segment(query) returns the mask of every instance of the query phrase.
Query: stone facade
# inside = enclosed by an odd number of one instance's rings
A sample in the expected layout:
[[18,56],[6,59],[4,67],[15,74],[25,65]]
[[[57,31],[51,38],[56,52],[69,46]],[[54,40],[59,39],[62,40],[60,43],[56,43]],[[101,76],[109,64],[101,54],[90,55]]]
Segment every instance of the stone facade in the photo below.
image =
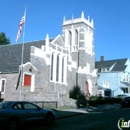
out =
[[[97,95],[97,88],[96,84],[97,80],[97,77],[95,69],[95,64],[94,41],[94,25],[93,20],[87,20],[84,18],[84,14],[82,11],[81,17],[76,19],[72,18],[72,20],[67,20],[64,18],[62,26],[62,35],[63,36],[59,35],[50,42],[48,34],[45,41],[46,44],[41,46],[41,49],[31,45],[30,52],[30,59],[28,62],[24,63],[23,67],[19,65],[19,70],[23,69],[23,78],[22,87],[19,86],[17,91],[15,91],[15,85],[17,82],[18,73],[12,74],[8,74],[0,75],[0,80],[3,76],[6,80],[6,86],[2,95],[5,100],[19,100],[19,93],[21,92],[21,100],[38,101],[58,101],[58,105],[72,105],[73,101],[69,97],[69,93],[70,89],[72,89],[74,85],[79,85],[84,93],[87,94],[86,81],[89,85],[89,92],[93,95]],[[31,86],[24,86],[24,78],[26,74],[31,76]],[[21,91],[20,90],[21,87]]]

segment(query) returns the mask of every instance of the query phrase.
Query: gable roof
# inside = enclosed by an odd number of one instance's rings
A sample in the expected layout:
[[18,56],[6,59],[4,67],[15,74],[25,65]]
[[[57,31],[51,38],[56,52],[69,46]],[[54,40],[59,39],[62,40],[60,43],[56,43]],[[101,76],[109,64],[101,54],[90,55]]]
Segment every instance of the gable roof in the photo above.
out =
[[[20,44],[13,44],[0,46],[0,73],[14,73],[19,71],[19,65],[21,65],[22,48],[22,43]],[[31,46],[35,46],[36,47],[41,48],[42,45],[45,45],[45,40],[39,40],[41,41],[36,41],[32,42],[24,43],[24,49],[23,58],[24,56],[23,60],[23,64],[30,61],[30,52]],[[53,39],[50,39],[50,43],[52,40]]]
[[[128,58],[124,58],[125,59],[105,60],[105,61],[96,61],[96,67],[97,69],[101,69],[101,68],[109,68],[113,66],[112,70],[111,71],[124,71],[125,70],[127,65],[125,65],[125,64],[128,59]],[[114,65],[114,66],[113,65]]]

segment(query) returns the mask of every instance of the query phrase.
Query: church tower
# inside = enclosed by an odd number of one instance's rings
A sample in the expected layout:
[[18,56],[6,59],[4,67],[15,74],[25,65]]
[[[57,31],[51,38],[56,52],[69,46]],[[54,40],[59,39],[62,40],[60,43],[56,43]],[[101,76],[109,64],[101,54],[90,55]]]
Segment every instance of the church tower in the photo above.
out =
[[85,20],[84,13],[83,11],[80,18],[74,18],[72,14],[72,20],[66,20],[65,16],[63,20],[62,31],[62,35],[65,45],[64,45],[69,51],[70,56],[69,60],[71,63],[72,64],[76,63],[76,80],[75,85],[76,85],[80,86],[83,91],[84,91],[87,96],[87,94],[88,90],[91,94],[91,95],[95,95],[97,90],[96,83],[96,79],[95,62],[94,43],[94,25],[93,18],[91,21],[89,15],[87,20],[86,18]]

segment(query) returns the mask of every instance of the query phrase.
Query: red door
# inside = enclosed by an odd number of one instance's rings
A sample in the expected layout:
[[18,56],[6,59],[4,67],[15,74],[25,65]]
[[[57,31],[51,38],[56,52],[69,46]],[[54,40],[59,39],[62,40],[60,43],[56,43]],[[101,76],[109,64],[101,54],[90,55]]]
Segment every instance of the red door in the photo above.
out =
[[86,80],[86,97],[89,97],[90,96],[89,91],[89,84]]
[[24,75],[24,86],[31,86],[31,76],[29,75]]

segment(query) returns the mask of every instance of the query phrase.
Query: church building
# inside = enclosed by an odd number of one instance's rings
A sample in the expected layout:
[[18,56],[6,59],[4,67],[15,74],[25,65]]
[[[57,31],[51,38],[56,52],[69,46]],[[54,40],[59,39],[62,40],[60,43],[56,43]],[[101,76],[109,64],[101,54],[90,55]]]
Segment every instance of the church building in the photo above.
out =
[[[64,105],[69,104],[69,91],[74,87],[72,86],[78,85],[87,97],[88,90],[91,95],[97,95],[97,76],[95,68],[95,64],[94,41],[94,21],[89,18],[85,19],[83,11],[80,18],[73,18],[69,20],[64,17],[62,27],[62,34],[50,40],[48,33],[45,40],[41,40],[37,41],[24,43],[23,60],[23,64],[21,64],[21,60],[22,50],[23,44],[12,44],[8,45],[0,46],[0,85],[1,97],[5,100],[16,100],[39,101],[58,101],[59,105]],[[22,81],[18,81],[19,76],[20,72],[22,75]],[[18,89],[16,90],[17,85]]]

